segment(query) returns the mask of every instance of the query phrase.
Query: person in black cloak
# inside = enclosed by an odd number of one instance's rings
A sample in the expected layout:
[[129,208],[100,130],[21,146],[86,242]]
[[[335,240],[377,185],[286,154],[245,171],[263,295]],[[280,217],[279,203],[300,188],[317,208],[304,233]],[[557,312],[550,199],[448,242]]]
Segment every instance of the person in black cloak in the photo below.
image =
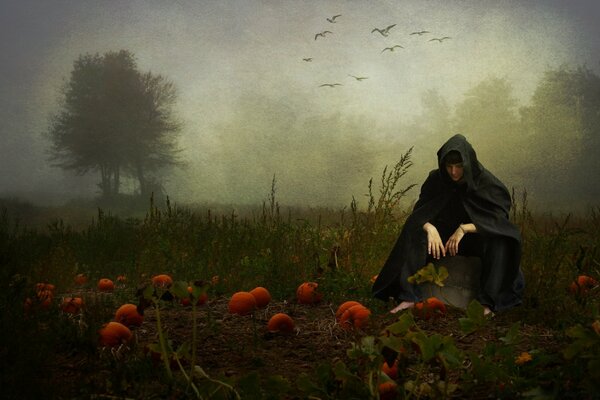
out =
[[521,248],[521,237],[518,228],[509,221],[511,198],[506,186],[478,161],[475,150],[463,135],[455,134],[437,151],[438,169],[431,171],[422,186],[420,195],[389,256],[372,287],[373,296],[386,302],[392,298],[401,303],[390,312],[394,313],[414,306],[415,302],[423,301],[419,285],[410,284],[407,279],[428,263],[441,257],[459,255],[480,257],[482,267],[479,291],[476,298],[484,307],[484,314],[505,310],[520,304],[524,287],[524,278],[520,268]]

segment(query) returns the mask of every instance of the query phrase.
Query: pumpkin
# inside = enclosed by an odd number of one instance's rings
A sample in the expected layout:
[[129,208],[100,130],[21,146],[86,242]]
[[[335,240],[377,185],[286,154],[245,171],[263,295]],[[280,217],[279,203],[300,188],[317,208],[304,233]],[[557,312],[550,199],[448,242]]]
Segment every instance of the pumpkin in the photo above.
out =
[[241,291],[233,294],[229,302],[228,307],[229,312],[233,314],[244,315],[250,314],[255,310],[256,306],[256,299],[252,294],[248,292]]
[[271,300],[271,296],[268,290],[263,287],[256,287],[249,292],[255,297],[256,303],[257,308],[263,308],[267,306],[270,302]]
[[378,389],[379,394],[379,398],[382,400],[388,400],[395,399],[397,395],[397,384],[394,382],[388,381],[390,382],[386,382],[379,384]]
[[99,331],[100,338],[99,341],[100,345],[108,347],[115,347],[127,343],[131,340],[132,336],[130,329],[126,326],[118,322],[113,321],[104,325]]
[[86,275],[82,273],[75,275],[74,281],[77,286],[82,286],[86,284],[88,279]]
[[387,362],[382,363],[381,371],[385,373],[390,378],[395,380],[398,376],[398,360],[396,359],[392,365],[391,367]]
[[296,292],[297,296],[297,299],[300,304],[314,304],[320,302],[322,299],[322,294],[318,292],[318,283],[314,282],[304,282],[298,287]]
[[138,307],[134,304],[124,304],[118,308],[115,314],[115,321],[119,322],[128,327],[133,326],[141,326],[143,322],[143,315],[139,314]]
[[430,297],[424,301],[416,303],[413,309],[413,314],[418,317],[426,320],[435,317],[441,316],[446,314],[446,307],[444,303],[440,300],[435,297]]
[[62,301],[61,306],[61,310],[66,313],[73,314],[78,314],[83,306],[83,301],[81,297],[65,297]]
[[346,329],[353,327],[356,328],[361,328],[366,325],[370,317],[371,313],[369,309],[359,303],[358,305],[354,305],[348,308],[342,315],[339,322],[342,327]]
[[111,292],[113,291],[115,287],[113,281],[107,278],[103,278],[99,280],[97,287],[99,291],[104,292]]
[[271,317],[267,324],[267,328],[269,332],[276,332],[289,333],[293,332],[294,328],[294,323],[291,317],[284,313],[277,313]]
[[339,321],[344,312],[351,307],[355,305],[360,305],[360,303],[356,301],[346,301],[339,306],[335,314],[336,319],[339,323]]
[[48,283],[37,283],[35,286],[36,291],[39,292],[45,291],[54,292],[55,290],[55,285]]
[[41,309],[48,309],[50,306],[53,300],[54,296],[54,292],[51,290],[41,290],[36,293],[38,304]]
[[569,291],[574,294],[585,295],[590,290],[597,286],[598,282],[593,278],[589,276],[585,275],[579,275],[575,281],[571,283],[569,287]]
[[172,279],[169,275],[165,274],[160,274],[152,277],[152,282],[155,287],[163,288],[167,288],[171,286],[173,284],[173,280]]
[[[208,295],[206,292],[202,293],[198,296],[197,305],[201,305],[205,304],[208,299]],[[181,299],[181,304],[184,306],[190,306],[191,304],[190,296],[190,297],[185,297]],[[191,295],[193,292],[193,287],[188,285],[187,290],[190,294]]]
[[118,275],[116,279],[117,282],[121,284],[122,284],[126,283],[127,279],[125,275]]

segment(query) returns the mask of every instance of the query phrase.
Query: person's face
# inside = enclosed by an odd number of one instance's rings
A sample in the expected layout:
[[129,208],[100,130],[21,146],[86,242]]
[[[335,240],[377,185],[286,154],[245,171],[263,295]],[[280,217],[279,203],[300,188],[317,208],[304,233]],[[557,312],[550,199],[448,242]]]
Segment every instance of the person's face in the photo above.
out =
[[451,179],[455,182],[456,182],[460,181],[463,177],[464,172],[464,168],[462,163],[457,163],[455,164],[446,164],[446,170]]

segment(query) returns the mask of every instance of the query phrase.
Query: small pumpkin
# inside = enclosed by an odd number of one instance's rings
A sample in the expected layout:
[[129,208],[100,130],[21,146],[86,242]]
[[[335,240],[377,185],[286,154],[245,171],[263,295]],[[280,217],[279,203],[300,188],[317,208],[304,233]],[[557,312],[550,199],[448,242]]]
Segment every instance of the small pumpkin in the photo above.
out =
[[128,327],[134,326],[138,327],[142,325],[144,317],[139,313],[138,308],[135,304],[122,304],[117,310],[115,314],[115,321],[119,322]]
[[248,292],[241,291],[233,294],[229,302],[228,307],[229,312],[233,314],[244,315],[250,314],[255,310],[256,306],[256,299],[252,294]]
[[132,336],[131,330],[126,326],[119,322],[111,321],[103,326],[99,331],[100,338],[99,341],[100,345],[108,347],[115,347],[127,343],[131,340]]
[[77,286],[83,286],[87,283],[88,279],[86,275],[82,273],[80,273],[75,276],[74,281]]
[[381,371],[383,372],[389,377],[394,380],[398,377],[398,359],[396,359],[391,366],[386,361],[382,364]]
[[303,282],[297,289],[296,293],[298,302],[301,304],[314,304],[320,302],[322,299],[322,294],[318,292],[318,283],[314,282]]
[[97,289],[101,292],[110,292],[114,291],[115,286],[112,280],[111,280],[107,278],[103,278],[98,281]]
[[54,292],[51,290],[41,290],[36,293],[37,301],[37,303],[41,309],[48,309],[52,303],[54,296]]
[[[205,304],[208,299],[208,295],[206,292],[202,293],[198,296],[197,305],[201,305]],[[184,306],[189,306],[191,305],[191,301],[190,297],[185,297],[181,299],[181,304]],[[190,296],[193,292],[193,287],[188,285],[187,290],[190,294]]]
[[395,399],[397,395],[397,385],[394,381],[390,381],[386,382],[380,383],[378,387],[379,397],[382,400],[388,400]]
[[346,301],[339,306],[335,314],[336,319],[339,323],[339,321],[344,312],[351,307],[355,305],[359,305],[362,304],[356,301]]
[[446,314],[446,305],[442,301],[435,297],[430,297],[424,301],[416,303],[413,309],[413,314],[418,317],[427,320],[433,317],[437,317],[442,316]]
[[591,277],[586,275],[579,275],[576,280],[571,283],[569,287],[569,291],[573,294],[580,295],[584,295],[588,293],[593,288],[598,285],[598,281]]
[[339,322],[342,327],[346,329],[353,327],[359,329],[363,327],[368,323],[371,313],[369,309],[359,303],[358,305],[354,305],[347,309],[342,315]]
[[155,287],[164,288],[168,288],[173,284],[173,280],[170,275],[164,274],[160,274],[152,277],[152,282]]
[[121,284],[125,284],[127,281],[127,277],[124,275],[118,275],[116,279],[117,283]]
[[83,306],[83,299],[80,297],[65,297],[62,301],[61,306],[61,310],[66,313],[71,314],[78,314],[82,308]]
[[37,292],[47,291],[52,292],[56,291],[55,290],[55,285],[50,283],[40,282],[42,283],[36,283],[35,288]]
[[262,287],[256,287],[249,292],[255,297],[256,303],[257,308],[263,308],[267,306],[270,302],[271,300],[271,296],[269,292],[266,288]]
[[277,313],[270,318],[268,322],[267,327],[268,331],[274,333],[276,332],[289,333],[293,332],[294,328],[294,322],[292,318],[288,315],[284,313]]

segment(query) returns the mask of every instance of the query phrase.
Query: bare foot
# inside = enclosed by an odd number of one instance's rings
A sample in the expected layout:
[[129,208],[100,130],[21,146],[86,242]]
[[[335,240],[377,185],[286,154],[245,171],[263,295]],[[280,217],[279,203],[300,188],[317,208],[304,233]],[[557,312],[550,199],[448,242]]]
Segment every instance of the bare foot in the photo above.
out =
[[414,302],[404,301],[400,303],[400,304],[390,311],[390,313],[394,314],[398,312],[406,309],[413,308],[415,304]]

